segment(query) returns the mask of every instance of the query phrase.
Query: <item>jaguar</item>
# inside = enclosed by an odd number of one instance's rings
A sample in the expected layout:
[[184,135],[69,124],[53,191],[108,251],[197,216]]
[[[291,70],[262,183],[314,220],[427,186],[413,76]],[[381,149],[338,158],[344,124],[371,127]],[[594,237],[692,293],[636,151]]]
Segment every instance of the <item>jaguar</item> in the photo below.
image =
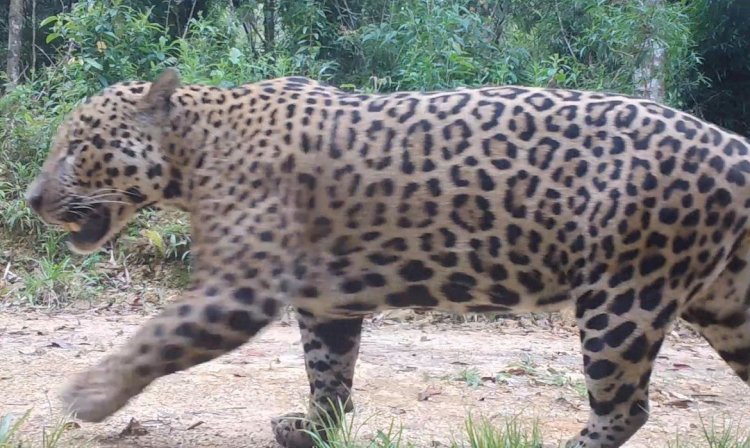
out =
[[157,378],[204,363],[241,346],[273,321],[287,304],[296,309],[310,390],[308,410],[272,420],[276,440],[284,447],[305,448],[313,445],[309,431],[333,412],[333,402],[353,410],[351,393],[364,316],[389,308],[439,310],[456,313],[511,313],[575,309],[590,409],[587,424],[567,442],[567,447],[614,448],[622,446],[648,420],[649,386],[655,359],[672,324],[679,318],[691,323],[745,383],[750,384],[750,171],[749,140],[681,111],[644,98],[597,92],[514,86],[463,88],[448,91],[363,94],[344,91],[303,77],[286,77],[227,88],[182,83],[176,69],[167,69],[151,82],[121,82],[83,101],[59,127],[41,171],[25,193],[29,205],[42,220],[69,232],[68,245],[77,253],[95,252],[122,230],[138,210],[152,206],[178,208],[191,215],[192,282],[179,299],[145,322],[123,346],[71,380],[61,397],[81,420],[99,422],[114,413]]

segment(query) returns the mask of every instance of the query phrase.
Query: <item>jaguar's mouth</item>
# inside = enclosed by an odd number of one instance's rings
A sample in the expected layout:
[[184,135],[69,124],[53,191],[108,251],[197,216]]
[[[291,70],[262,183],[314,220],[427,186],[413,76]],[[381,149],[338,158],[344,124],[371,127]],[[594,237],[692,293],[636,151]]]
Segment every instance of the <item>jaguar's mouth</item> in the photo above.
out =
[[62,223],[62,227],[69,232],[69,243],[77,250],[83,252],[88,252],[101,246],[109,233],[111,229],[111,214],[109,209],[105,206],[99,205],[90,210],[87,214],[78,221]]

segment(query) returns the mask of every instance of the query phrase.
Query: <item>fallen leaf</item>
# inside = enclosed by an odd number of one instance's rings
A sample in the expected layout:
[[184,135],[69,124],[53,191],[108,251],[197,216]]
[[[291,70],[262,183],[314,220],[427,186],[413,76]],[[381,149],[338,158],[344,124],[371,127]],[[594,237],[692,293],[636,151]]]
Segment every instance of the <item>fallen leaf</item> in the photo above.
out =
[[557,403],[566,405],[573,408],[578,409],[582,408],[579,404],[575,403],[568,399],[564,397],[558,397],[556,400]]
[[59,340],[52,340],[48,346],[49,347],[66,349],[72,349],[73,345],[67,342]]
[[63,424],[63,429],[67,431],[67,430],[76,429],[80,429],[80,427],[81,427],[79,423],[72,421],[71,421]]
[[425,401],[429,399],[430,397],[441,394],[442,390],[440,387],[436,386],[428,386],[424,391],[419,393],[418,396],[418,401]]
[[683,399],[681,400],[676,400],[670,401],[665,403],[665,405],[675,407],[677,408],[684,409],[688,408],[690,403],[693,401],[688,399]]
[[140,422],[133,418],[131,418],[127,426],[121,431],[120,435],[121,437],[128,436],[139,436],[147,434],[147,430],[142,426]]

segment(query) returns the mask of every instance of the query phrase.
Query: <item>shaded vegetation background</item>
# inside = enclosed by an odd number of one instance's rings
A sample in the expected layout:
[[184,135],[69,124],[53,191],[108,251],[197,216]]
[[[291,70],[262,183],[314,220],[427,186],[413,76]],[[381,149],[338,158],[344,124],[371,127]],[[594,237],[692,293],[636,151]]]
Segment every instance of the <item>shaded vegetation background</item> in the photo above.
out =
[[[108,85],[126,79],[151,79],[166,66],[178,66],[185,81],[227,86],[285,75],[306,75],[347,89],[368,92],[435,89],[492,84],[514,84],[592,89],[636,94],[639,75],[656,44],[665,54],[655,75],[663,82],[665,102],[748,136],[750,129],[750,2],[744,0],[261,0],[84,0],[25,0],[22,42],[22,78],[16,87],[0,89],[0,302],[50,306],[100,292],[132,289],[139,279],[172,288],[183,287],[189,265],[189,231],[184,215],[146,211],[115,244],[111,254],[101,253],[86,257],[71,257],[58,232],[43,227],[22,201],[23,193],[44,157],[56,125],[81,99]],[[0,34],[8,36],[8,0],[0,0]],[[7,40],[0,43],[0,58],[7,58]],[[0,71],[0,84],[8,81],[6,72]]]

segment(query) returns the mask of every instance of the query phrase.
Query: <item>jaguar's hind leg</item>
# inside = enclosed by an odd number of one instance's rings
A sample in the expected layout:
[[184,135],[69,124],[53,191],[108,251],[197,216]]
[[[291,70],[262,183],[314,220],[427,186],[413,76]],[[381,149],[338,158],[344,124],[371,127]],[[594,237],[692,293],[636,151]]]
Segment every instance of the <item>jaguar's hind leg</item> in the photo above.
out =
[[[363,318],[336,320],[322,319],[301,311],[299,315],[299,324],[305,356],[306,369],[311,392],[307,414],[297,413],[284,415],[273,420],[272,425],[278,443],[287,448],[309,448],[313,446],[313,441],[308,432],[315,423],[335,424],[342,408],[346,413],[354,409],[350,396],[356,362],[358,355]],[[317,431],[321,432],[320,425]]]
[[576,437],[568,442],[567,447],[604,448],[616,448],[622,446],[648,419],[649,403],[648,388],[654,361],[664,339],[666,328],[671,321],[676,309],[676,303],[666,299],[661,289],[646,287],[640,290],[629,287],[618,290],[603,290],[587,292],[577,302],[577,321],[580,329],[584,360],[584,368],[591,409],[587,425]]
[[686,310],[682,313],[682,317],[693,325],[709,343],[740,377],[745,382],[750,386],[750,263],[741,258],[734,258],[725,269],[705,296],[696,299],[690,302]]

